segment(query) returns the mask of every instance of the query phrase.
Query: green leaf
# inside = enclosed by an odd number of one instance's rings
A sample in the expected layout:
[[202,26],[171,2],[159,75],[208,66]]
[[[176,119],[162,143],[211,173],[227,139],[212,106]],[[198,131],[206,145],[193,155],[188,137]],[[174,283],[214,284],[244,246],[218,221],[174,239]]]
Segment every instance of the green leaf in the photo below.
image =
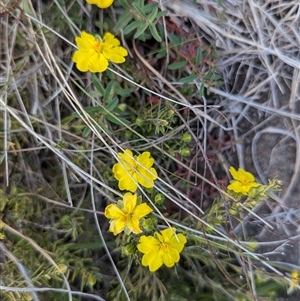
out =
[[160,59],[166,56],[166,49],[164,48],[165,49],[160,49],[156,55],[156,58],[159,59]]
[[99,119],[97,122],[98,124],[98,130],[99,132],[103,131],[106,132],[106,133],[111,135],[112,133],[104,124],[102,121],[102,120]]
[[106,105],[104,109],[106,112],[106,110],[110,112],[114,110],[114,108],[118,105],[119,101],[120,100],[116,97],[112,99],[111,102]]
[[143,8],[144,8],[144,4],[145,0],[137,0],[135,1],[138,7]]
[[117,82],[116,91],[115,90],[116,94],[121,96],[126,97],[130,96],[135,89],[134,88],[130,88],[126,89],[122,88]]
[[133,15],[132,12],[128,11],[127,11],[122,15],[121,15],[120,19],[118,21],[113,30],[113,32],[118,32],[127,26],[128,23],[133,19]]
[[139,4],[134,2],[132,4],[135,9],[138,13],[139,15],[145,19],[146,19],[146,15],[143,9],[144,9],[144,8],[143,4],[142,6],[140,2]]
[[147,17],[148,21],[148,23],[154,23],[152,22],[156,19],[158,11],[158,7],[156,5]]
[[[96,116],[94,115],[97,114],[100,110],[101,112],[101,108],[99,107],[86,107],[85,106],[84,111],[87,113],[92,117]],[[78,113],[73,111],[72,116],[78,118],[84,115],[83,114],[82,112]]]
[[149,25],[146,23],[142,25],[136,32],[134,36],[134,38],[137,38],[143,34],[148,27]]
[[199,97],[203,97],[204,93],[205,86],[203,82],[202,82],[200,86],[199,93],[198,92],[199,96]]
[[128,113],[122,110],[118,107],[117,106],[114,110],[114,113],[118,115],[119,116],[123,116],[128,115]]
[[171,42],[174,46],[177,46],[181,44],[182,43],[180,38],[176,35],[172,34],[169,34],[168,37]]
[[126,0],[119,0],[120,4],[125,8],[129,10],[130,8],[129,2]]
[[182,61],[180,62],[179,62],[168,65],[168,70],[177,70],[182,68],[186,66],[187,65],[187,61]]
[[162,39],[156,29],[155,25],[152,23],[149,24],[150,31],[153,37],[153,39],[154,37],[156,41],[161,42],[162,42]]
[[89,126],[86,126],[83,131],[82,133],[83,137],[87,138],[86,137],[91,133],[91,130]]
[[111,81],[107,86],[105,90],[105,92],[103,96],[103,99],[105,103],[109,103],[112,99],[115,93],[115,82],[113,81]]
[[193,81],[199,77],[197,74],[192,74],[188,76],[180,79],[179,82],[184,83],[189,83]]
[[143,24],[142,21],[137,21],[139,20],[135,21],[129,24],[124,30],[124,34],[126,35],[128,34]]
[[197,50],[197,52],[195,64],[196,67],[199,67],[202,61],[203,53],[201,48],[199,47]]
[[130,122],[125,119],[120,117],[119,117],[109,114],[110,115],[106,115],[105,118],[111,122],[117,125],[124,126],[124,124],[128,125],[129,123]]
[[95,87],[101,94],[102,95],[104,94],[105,90],[98,77],[93,73],[92,72],[92,76],[91,76],[93,84]]
[[101,112],[101,108],[99,107],[85,107],[84,110],[85,111],[91,116],[93,116],[99,112],[100,110]]
[[151,4],[146,4],[148,5],[144,6],[143,11],[146,15],[147,14],[151,12],[156,9],[157,11],[158,9],[158,4],[156,3],[149,3]]
[[158,19],[162,17],[163,16],[165,16],[169,13],[167,12],[169,11],[166,10],[158,12],[157,16],[155,17]]

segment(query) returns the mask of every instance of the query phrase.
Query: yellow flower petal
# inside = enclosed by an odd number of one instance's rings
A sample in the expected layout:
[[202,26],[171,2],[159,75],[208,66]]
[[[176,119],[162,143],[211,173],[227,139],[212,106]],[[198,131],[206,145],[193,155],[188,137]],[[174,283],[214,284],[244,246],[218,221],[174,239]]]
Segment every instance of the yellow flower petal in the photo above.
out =
[[118,185],[120,190],[128,190],[134,193],[137,189],[139,184],[147,188],[152,188],[154,185],[154,180],[158,178],[156,170],[152,166],[154,162],[154,159],[150,157],[150,152],[145,152],[136,158],[135,158],[130,150],[125,150],[124,153],[118,153],[118,157],[119,163],[117,163],[113,166],[112,170],[116,179],[120,182]]
[[112,4],[114,0],[85,0],[90,4],[94,4],[98,6],[100,8],[107,8],[112,5]]
[[151,188],[154,187],[154,180],[158,179],[157,178],[157,173],[155,169],[153,168],[148,169],[148,170],[142,167],[139,167],[138,169],[137,178],[138,182],[143,186],[147,188]]
[[[80,36],[75,38],[75,41],[79,49],[76,51],[72,57],[72,60],[76,63],[76,67],[81,71],[84,72],[88,71],[93,72],[104,72],[108,67],[110,61],[117,63],[122,63],[126,60],[124,57],[128,55],[127,50],[121,46],[119,40],[114,37],[111,33],[106,33],[103,39],[94,37],[94,36],[88,33],[83,31]],[[100,1],[94,1],[95,3],[96,4]]]
[[109,64],[108,61],[105,56],[101,53],[100,54],[96,53],[92,55],[91,55],[89,59],[89,71],[94,73],[99,72],[103,72],[107,69]]
[[137,190],[138,186],[137,175],[135,174],[133,175],[123,175],[121,179],[120,177],[118,188],[119,187],[120,190],[127,190],[133,192],[135,192]]
[[143,253],[145,253],[158,252],[159,250],[160,243],[159,242],[155,237],[151,236],[141,236],[139,240],[139,244],[137,246],[138,250]]
[[104,40],[105,44],[112,46],[119,46],[120,44],[119,40],[114,37],[115,36],[110,33],[108,31],[103,37],[103,42]]
[[234,167],[230,167],[230,169],[229,170],[233,178],[234,179],[239,181],[244,182],[245,180],[249,182],[253,182],[255,181],[255,177],[250,173],[241,168],[237,169],[239,170],[237,172]]
[[142,165],[148,168],[149,168],[153,165],[154,161],[154,159],[149,156],[151,156],[150,152],[145,152],[143,153],[137,157],[137,161]]
[[256,182],[255,181],[255,177],[250,173],[241,168],[237,169],[236,171],[234,167],[230,167],[230,169],[229,170],[234,180],[232,180],[230,184],[227,187],[227,189],[243,195],[248,195],[250,191],[252,188],[260,186],[260,184]]
[[75,40],[75,41],[77,45],[80,50],[84,50],[88,51],[89,49],[93,48],[96,41],[95,37],[92,35],[84,31],[83,30],[80,37],[76,37]]
[[142,231],[139,225],[139,220],[135,217],[134,216],[128,221],[127,225],[130,230],[135,234],[139,234],[143,232]]
[[127,56],[128,54],[127,50],[125,48],[121,47],[116,47],[112,49],[103,49],[103,55],[110,61],[114,63],[121,63],[125,62],[125,60],[124,56]]
[[180,260],[180,253],[183,249],[186,242],[186,239],[184,235],[175,233],[175,228],[167,228],[169,229],[162,230],[161,233],[156,232],[153,236],[143,236],[141,237],[137,246],[138,250],[142,253],[144,253],[142,260],[142,265],[149,266],[149,270],[152,272],[157,270],[164,263],[167,267],[171,267]]
[[123,196],[124,206],[124,212],[129,213],[133,213],[133,211],[136,206],[137,199],[137,195],[135,194],[127,193]]
[[244,184],[238,181],[232,181],[227,187],[228,189],[233,191],[237,193],[242,193],[243,195],[247,195],[251,188],[256,187],[261,185],[255,182],[253,183]]
[[163,262],[162,257],[156,255],[158,254],[155,253],[148,253],[144,255],[142,259],[142,265],[147,266],[149,266],[149,270],[152,272],[154,272],[160,268],[162,266]]
[[122,218],[124,214],[122,210],[115,204],[110,204],[105,208],[104,215],[109,219],[118,219]]
[[126,225],[125,221],[122,219],[115,219],[110,222],[110,226],[109,230],[111,233],[112,231],[114,235],[116,235],[120,233],[125,230]]
[[109,231],[116,235],[120,233],[125,230],[125,234],[130,234],[130,232],[137,234],[141,233],[142,231],[139,224],[139,220],[143,217],[150,213],[152,210],[148,205],[144,203],[136,205],[137,201],[137,194],[132,194],[128,192],[123,196],[123,200],[118,202],[118,206],[114,204],[111,204],[106,207],[104,213],[105,217],[111,219]]
[[147,204],[143,203],[135,207],[134,212],[133,210],[133,214],[136,218],[140,219],[147,215],[151,212],[153,211]]
[[186,242],[187,242],[186,238],[183,234],[179,233],[180,234],[174,234],[170,241],[170,246],[176,250],[180,253],[183,249]]
[[180,258],[179,253],[178,251],[174,249],[169,247],[168,250],[168,252],[163,252],[162,257],[163,262],[167,267],[171,267],[175,265],[174,264],[178,262]]

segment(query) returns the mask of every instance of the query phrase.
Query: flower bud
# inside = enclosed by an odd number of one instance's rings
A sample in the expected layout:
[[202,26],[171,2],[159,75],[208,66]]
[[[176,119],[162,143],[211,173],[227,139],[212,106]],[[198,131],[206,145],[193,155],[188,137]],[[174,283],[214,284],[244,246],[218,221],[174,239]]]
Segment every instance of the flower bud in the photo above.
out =
[[184,133],[182,136],[181,140],[185,143],[187,144],[191,142],[192,138],[192,136],[188,133]]
[[154,230],[156,225],[156,219],[152,218],[146,218],[148,219],[144,219],[144,221],[142,223],[142,227],[148,232],[150,232]]
[[89,274],[87,281],[87,282],[90,287],[93,287],[95,284],[97,280],[96,276],[93,274]]
[[163,194],[159,193],[157,195],[156,193],[154,200],[155,204],[160,206],[164,204],[165,196]]
[[125,256],[129,256],[134,255],[136,249],[134,245],[130,244],[127,245],[122,248],[122,254]]
[[182,150],[181,148],[180,154],[184,157],[186,157],[190,155],[191,153],[189,149],[190,148],[183,148]]
[[143,125],[143,119],[139,117],[137,117],[136,120],[136,124],[140,127],[144,126]]

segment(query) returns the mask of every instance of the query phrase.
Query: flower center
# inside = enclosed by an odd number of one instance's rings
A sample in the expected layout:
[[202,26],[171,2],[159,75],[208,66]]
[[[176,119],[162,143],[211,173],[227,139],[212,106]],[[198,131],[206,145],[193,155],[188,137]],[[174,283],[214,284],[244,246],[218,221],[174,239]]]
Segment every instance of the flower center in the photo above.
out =
[[133,164],[128,164],[128,171],[131,173],[129,174],[133,174],[137,172],[138,165],[135,161]]
[[243,179],[242,179],[241,183],[244,184],[249,184],[250,183],[249,179],[245,178]]
[[127,224],[132,218],[132,213],[124,213],[122,219],[124,222],[125,223]]
[[169,247],[170,246],[166,243],[161,243],[160,248],[161,250],[166,252],[167,250],[168,252]]
[[102,52],[102,48],[103,44],[101,41],[97,40],[96,41],[95,45],[94,43],[94,48],[96,52],[101,53]]

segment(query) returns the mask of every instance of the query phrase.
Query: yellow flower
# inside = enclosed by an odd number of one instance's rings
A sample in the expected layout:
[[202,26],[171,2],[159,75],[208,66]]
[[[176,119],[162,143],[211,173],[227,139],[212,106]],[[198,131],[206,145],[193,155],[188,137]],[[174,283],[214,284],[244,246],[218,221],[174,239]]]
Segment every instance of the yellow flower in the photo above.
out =
[[112,2],[113,4],[114,0],[85,0],[90,4],[94,4],[98,6],[100,8],[107,8],[112,5]]
[[244,195],[248,195],[250,191],[252,188],[260,186],[260,184],[256,182],[254,176],[250,173],[241,168],[240,168],[236,171],[234,167],[230,167],[230,169],[229,170],[234,180],[232,180],[230,184],[227,187],[227,189],[231,190],[237,193],[243,194]]
[[291,275],[291,279],[292,283],[289,284],[289,289],[288,287],[287,293],[290,294],[294,291],[298,289],[298,287],[300,284],[300,276],[298,271],[296,270],[294,270]]
[[111,219],[110,224],[109,231],[116,235],[120,233],[124,230],[126,234],[130,234],[132,232],[136,234],[143,233],[139,225],[139,220],[153,211],[148,205],[144,203],[136,205],[137,201],[137,194],[132,194],[128,192],[123,197],[123,201],[119,201],[118,204],[119,205],[113,204],[108,205],[105,209],[104,215],[109,219]]
[[175,234],[175,228],[167,228],[169,229],[162,230],[161,233],[155,233],[154,236],[141,236],[139,240],[137,247],[140,252],[144,253],[142,260],[142,266],[149,266],[149,271],[153,272],[160,268],[164,263],[167,267],[171,267],[179,261],[180,257],[179,253],[182,251],[186,242],[186,237],[182,234]]
[[120,162],[115,164],[112,169],[114,176],[119,182],[118,186],[120,190],[127,190],[132,192],[136,191],[138,187],[138,183],[143,186],[147,188],[151,188],[154,186],[154,182],[157,178],[157,172],[152,166],[154,162],[154,159],[150,157],[150,152],[144,152],[137,157],[133,157],[133,153],[127,149],[122,153],[118,153],[118,161]]
[[89,71],[94,73],[97,72],[101,72],[105,71],[108,67],[109,61],[116,63],[121,63],[125,62],[125,58],[128,54],[127,50],[121,46],[119,40],[114,37],[111,33],[106,33],[103,38],[103,40],[99,37],[95,37],[88,33],[83,31],[80,37],[75,38],[76,43],[79,49],[75,52],[72,58],[73,62],[75,62],[78,69],[83,72]]

